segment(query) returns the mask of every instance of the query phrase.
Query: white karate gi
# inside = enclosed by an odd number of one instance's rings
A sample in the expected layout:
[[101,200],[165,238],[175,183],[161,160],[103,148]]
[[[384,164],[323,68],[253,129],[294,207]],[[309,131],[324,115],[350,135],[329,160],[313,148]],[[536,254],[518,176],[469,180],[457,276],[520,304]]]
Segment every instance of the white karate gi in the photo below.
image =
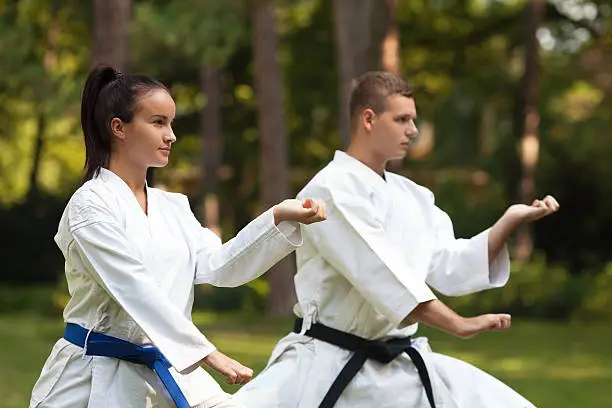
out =
[[[185,196],[147,187],[148,215],[144,213],[132,192],[124,181],[109,170],[102,169],[99,176],[87,182],[74,193],[62,217],[55,239],[66,260],[65,269],[71,298],[64,312],[65,321],[138,344],[154,343],[173,366],[171,371],[191,406],[212,407],[237,406],[203,368],[189,369],[216,348],[191,322],[194,284],[207,283],[218,286],[237,286],[254,279],[302,243],[299,224],[283,222],[275,227],[272,211],[267,211],[248,225],[233,239],[225,244],[211,231],[202,227],[194,216]],[[175,406],[155,372],[145,366],[108,357],[84,356],[84,350],[62,338],[55,345],[32,392],[30,407],[47,408],[159,408]]]
[[[488,251],[488,230],[470,239],[455,239],[450,218],[434,204],[433,194],[427,189],[401,176],[387,172],[384,179],[362,163],[342,152],[337,152],[333,161],[315,176],[299,195],[324,199],[328,213],[328,221],[303,227],[304,245],[297,250],[298,272],[294,280],[299,303],[295,307],[296,314],[304,319],[302,333],[316,322],[369,339],[383,339],[412,336],[417,332],[417,324],[402,327],[402,322],[418,303],[436,298],[429,285],[445,295],[461,295],[504,285],[509,276],[508,254],[505,247],[489,268]],[[250,408],[317,408],[352,352],[301,334],[291,333],[278,342],[265,370],[235,394],[234,398],[249,404]],[[431,378],[437,408],[520,408],[533,406],[517,393],[493,377],[462,361],[431,352],[425,338],[416,338],[412,344],[422,353]],[[334,408],[430,408],[424,389],[413,362],[405,353],[386,365],[369,359],[341,395]]]

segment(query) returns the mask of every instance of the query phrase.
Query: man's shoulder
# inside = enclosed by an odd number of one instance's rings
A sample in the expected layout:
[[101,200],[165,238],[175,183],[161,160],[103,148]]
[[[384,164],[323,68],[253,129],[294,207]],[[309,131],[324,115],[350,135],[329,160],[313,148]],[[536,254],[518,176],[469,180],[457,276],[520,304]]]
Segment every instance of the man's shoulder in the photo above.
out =
[[330,194],[334,191],[343,190],[358,192],[364,189],[367,189],[367,185],[355,174],[351,172],[346,168],[337,164],[333,160],[315,174],[312,178],[303,188],[298,195],[299,199],[314,194]]
[[386,172],[386,177],[391,181],[405,189],[424,195],[431,198],[433,201],[434,197],[434,194],[431,189],[416,182],[402,175],[395,173],[390,172]]

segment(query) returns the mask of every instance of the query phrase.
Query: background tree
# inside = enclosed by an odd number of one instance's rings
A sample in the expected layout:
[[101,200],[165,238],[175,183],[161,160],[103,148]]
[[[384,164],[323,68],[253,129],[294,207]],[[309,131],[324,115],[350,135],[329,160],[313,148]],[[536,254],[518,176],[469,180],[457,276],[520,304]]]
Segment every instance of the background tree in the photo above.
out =
[[[258,120],[260,132],[260,190],[262,206],[268,208],[289,197],[289,187],[285,124],[284,120],[283,85],[281,66],[278,57],[278,41],[276,17],[276,7],[273,2],[255,2],[252,12],[255,90],[258,106]],[[293,284],[293,277],[295,273],[294,257],[290,256],[282,260],[266,274],[270,287],[267,310],[270,316],[279,316],[290,314],[296,299]]]
[[372,0],[334,0],[334,22],[339,84],[339,131],[344,147],[347,147],[350,140],[350,116],[348,111],[349,99],[354,79],[368,70],[368,57],[367,53],[371,43],[371,26],[370,17],[373,5]]
[[132,18],[132,0],[94,0],[94,17],[92,51],[92,63],[94,64],[102,62],[113,66],[122,71],[128,71],[130,68],[130,50],[128,32]]
[[[519,202],[530,204],[535,198],[535,173],[539,155],[540,143],[539,134],[540,112],[539,106],[540,100],[540,48],[537,36],[537,32],[543,20],[546,7],[546,0],[529,0],[526,6],[525,26],[524,70],[517,100],[517,108],[520,112],[519,124],[517,127],[520,131],[520,158],[522,174],[518,189],[518,198]],[[519,260],[529,259],[533,251],[533,236],[530,225],[523,225],[517,230],[515,254]]]

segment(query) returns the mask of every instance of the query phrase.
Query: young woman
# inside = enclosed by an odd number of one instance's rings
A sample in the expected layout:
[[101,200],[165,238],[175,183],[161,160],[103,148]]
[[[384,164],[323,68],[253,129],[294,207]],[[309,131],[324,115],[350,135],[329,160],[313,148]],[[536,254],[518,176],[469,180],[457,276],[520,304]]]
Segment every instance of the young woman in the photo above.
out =
[[226,376],[230,383],[244,383],[252,378],[252,370],[220,353],[191,321],[194,284],[206,283],[219,286],[238,286],[258,277],[302,243],[299,223],[309,224],[326,219],[325,206],[318,200],[286,200],[263,213],[224,245],[212,231],[202,227],[194,216],[184,195],[166,192],[149,187],[145,180],[147,167],[165,167],[176,137],[171,129],[176,107],[167,87],[150,77],[122,74],[108,66],[100,65],[91,70],[82,97],[81,118],[86,150],[86,181],[72,196],[63,214],[55,240],[65,257],[65,270],[71,298],[64,312],[66,327],[64,335],[55,345],[32,392],[30,407],[50,408],[109,407],[230,407],[237,406],[201,366],[202,362]]

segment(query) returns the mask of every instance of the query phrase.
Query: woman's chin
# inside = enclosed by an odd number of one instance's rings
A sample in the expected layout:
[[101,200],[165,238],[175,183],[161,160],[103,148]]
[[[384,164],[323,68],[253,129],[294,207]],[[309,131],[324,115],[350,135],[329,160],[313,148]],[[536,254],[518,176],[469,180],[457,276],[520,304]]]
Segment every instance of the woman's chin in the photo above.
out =
[[155,168],[162,168],[167,166],[168,165],[168,161],[167,159],[165,160],[160,160],[154,163],[150,164],[149,168],[150,167]]

